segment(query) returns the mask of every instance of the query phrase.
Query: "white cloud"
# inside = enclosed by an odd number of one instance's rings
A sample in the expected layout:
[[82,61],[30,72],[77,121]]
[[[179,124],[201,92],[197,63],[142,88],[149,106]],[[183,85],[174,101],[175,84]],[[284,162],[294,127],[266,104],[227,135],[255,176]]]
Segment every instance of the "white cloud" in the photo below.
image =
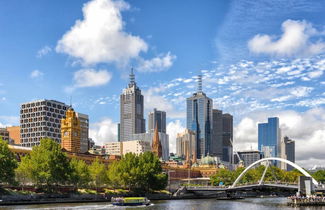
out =
[[316,42],[312,42],[311,39],[312,37],[322,35],[311,24],[306,21],[302,21],[292,20],[288,19],[282,23],[282,29],[283,33],[280,38],[276,38],[276,36],[265,35],[259,34],[255,35],[248,43],[248,47],[251,52],[258,54],[268,54],[278,56],[308,56],[318,54],[325,52],[325,43],[320,40]]
[[176,141],[177,133],[179,133],[183,132],[185,128],[182,125],[180,120],[176,120],[176,121],[169,122],[166,129],[167,129],[167,133],[169,136],[169,150],[171,153],[175,153],[176,151]]
[[45,46],[39,50],[38,51],[36,56],[39,58],[40,58],[46,55],[52,51],[52,48],[46,45],[47,46]]
[[33,70],[30,75],[30,78],[34,79],[38,78],[42,78],[44,74],[44,73],[38,70]]
[[302,113],[297,112],[292,110],[256,112],[249,115],[240,121],[238,125],[235,126],[234,131],[234,139],[235,147],[242,150],[250,149],[253,145],[253,149],[257,149],[257,124],[261,122],[267,122],[267,118],[271,116],[278,116],[280,120],[280,125],[282,136],[286,135],[296,141],[296,158],[297,162],[302,163],[304,167],[311,167],[314,163],[309,159],[315,159],[325,161],[325,154],[323,149],[325,146],[325,108],[314,108]]
[[82,69],[80,70],[75,72],[73,77],[74,83],[74,85],[73,86],[77,88],[82,87],[90,87],[101,86],[106,84],[110,81],[112,77],[112,73],[111,73],[106,70],[99,70],[97,71],[93,69]]
[[121,12],[130,8],[129,4],[121,0],[120,1],[106,0],[93,0],[83,5],[83,20],[77,20],[74,26],[67,32],[63,36],[58,42],[56,48],[56,52],[65,53],[73,57],[80,59],[85,64],[94,64],[102,62],[122,64],[126,64],[130,59],[138,56],[140,52],[147,52],[148,47],[145,41],[138,36],[134,36],[124,31],[124,26],[125,24],[122,19]]
[[309,95],[314,88],[310,87],[297,87],[293,88],[291,92],[290,92],[293,96],[298,97],[305,97]]
[[90,125],[89,134],[90,138],[92,138],[95,142],[98,145],[102,145],[106,143],[107,142],[117,141],[117,123],[115,123],[109,118],[105,118],[100,121],[95,123],[91,123]]
[[19,117],[15,116],[0,116],[0,127],[4,127],[8,126],[19,125]]
[[139,61],[139,65],[137,68],[139,72],[157,72],[165,70],[171,67],[176,58],[176,56],[171,54],[169,51],[167,54],[163,55],[163,54],[149,60],[140,59]]

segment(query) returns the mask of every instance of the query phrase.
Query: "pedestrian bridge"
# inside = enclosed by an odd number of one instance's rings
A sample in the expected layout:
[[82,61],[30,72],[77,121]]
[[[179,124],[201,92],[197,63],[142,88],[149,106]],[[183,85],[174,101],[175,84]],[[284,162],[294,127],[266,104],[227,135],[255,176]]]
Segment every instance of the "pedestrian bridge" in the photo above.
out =
[[[290,165],[300,171],[303,175],[308,177],[312,177],[309,173],[302,168],[298,165],[292,162],[285,159],[274,157],[266,158],[257,161],[252,164],[245,169],[237,178],[232,185],[228,187],[224,186],[187,186],[186,189],[189,192],[206,192],[210,191],[221,192],[225,192],[225,191],[229,192],[245,190],[266,189],[266,188],[270,189],[273,188],[287,190],[298,190],[298,185],[296,184],[276,182],[264,182],[265,175],[268,168],[270,164],[270,161],[278,161],[283,162]],[[242,185],[238,185],[241,179],[247,172],[248,170],[263,162],[267,163],[264,171],[258,183],[248,184]],[[312,181],[315,186],[315,191],[325,191],[325,188],[319,186],[317,181],[313,178]]]

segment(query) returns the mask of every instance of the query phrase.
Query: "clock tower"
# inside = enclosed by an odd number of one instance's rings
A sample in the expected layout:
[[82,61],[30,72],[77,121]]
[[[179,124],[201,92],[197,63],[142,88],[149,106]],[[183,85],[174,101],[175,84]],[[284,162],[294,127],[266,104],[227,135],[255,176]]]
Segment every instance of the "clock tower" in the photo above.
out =
[[66,113],[66,117],[61,119],[61,148],[65,149],[67,151],[75,153],[80,153],[81,133],[80,120],[77,118],[76,113],[73,109],[73,108],[70,107],[67,111]]

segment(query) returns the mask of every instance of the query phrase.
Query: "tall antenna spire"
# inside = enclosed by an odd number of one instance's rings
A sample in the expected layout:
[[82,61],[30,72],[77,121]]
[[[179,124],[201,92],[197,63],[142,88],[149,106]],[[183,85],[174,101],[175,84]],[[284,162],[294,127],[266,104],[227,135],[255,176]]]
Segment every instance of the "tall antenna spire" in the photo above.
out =
[[133,67],[132,66],[131,71],[129,76],[130,80],[130,85],[134,85],[135,83],[135,76],[133,71]]
[[198,93],[202,93],[202,75],[198,75],[198,87],[197,91]]

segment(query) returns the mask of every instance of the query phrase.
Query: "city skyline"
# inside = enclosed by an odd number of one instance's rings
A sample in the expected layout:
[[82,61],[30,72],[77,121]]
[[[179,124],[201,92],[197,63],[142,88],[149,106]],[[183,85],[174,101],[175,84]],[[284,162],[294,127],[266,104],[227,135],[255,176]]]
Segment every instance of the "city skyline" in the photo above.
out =
[[[324,153],[321,148],[325,147],[325,88],[324,77],[325,65],[324,20],[322,12],[325,8],[321,1],[290,1],[284,4],[277,0],[270,4],[265,1],[255,3],[248,1],[207,1],[206,5],[193,1],[187,1],[188,7],[183,6],[184,2],[175,2],[169,1],[153,3],[146,1],[137,2],[101,0],[85,1],[81,0],[72,2],[55,1],[51,2],[4,1],[0,3],[0,25],[3,29],[0,41],[0,57],[2,61],[0,65],[0,127],[10,125],[19,125],[19,107],[23,103],[40,99],[58,100],[67,104],[71,96],[74,108],[82,113],[89,115],[90,137],[100,144],[117,140],[117,124],[119,120],[119,94],[127,85],[129,71],[132,65],[136,71],[137,83],[144,95],[144,118],[155,108],[166,112],[171,151],[175,151],[177,133],[183,131],[186,126],[186,99],[196,91],[196,78],[199,73],[203,75],[203,90],[214,102],[214,107],[234,116],[234,149],[257,149],[257,123],[263,122],[269,117],[279,117],[282,134],[296,140],[296,162],[303,166],[310,166],[324,162]],[[89,40],[108,53],[101,54],[91,47],[79,33],[87,34]],[[111,30],[106,30],[104,25],[99,24],[89,28],[95,18],[102,18],[104,24],[112,26]],[[114,38],[117,45],[113,45],[102,37]],[[244,4],[250,4],[249,12],[243,12]],[[183,8],[182,17],[178,13],[178,8]],[[133,47],[124,47],[124,42]],[[153,15],[160,12],[167,15]],[[106,14],[101,16],[95,14]]]

